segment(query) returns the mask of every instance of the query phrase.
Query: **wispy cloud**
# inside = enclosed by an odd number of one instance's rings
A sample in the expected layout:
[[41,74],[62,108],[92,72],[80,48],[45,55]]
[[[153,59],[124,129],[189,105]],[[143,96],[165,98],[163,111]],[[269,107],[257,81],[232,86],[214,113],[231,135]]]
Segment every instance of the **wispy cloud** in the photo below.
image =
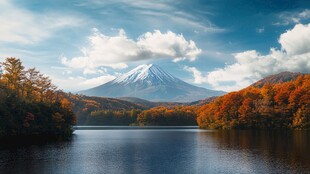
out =
[[116,78],[114,77],[116,76],[110,75],[103,75],[101,76],[89,79],[86,80],[79,83],[80,85],[85,86],[87,87],[85,88],[89,88],[97,86],[108,82]]
[[[204,32],[209,33],[215,33],[227,31],[226,29],[218,27],[214,24],[207,18],[205,14],[211,15],[211,12],[203,11],[196,13],[203,14],[203,17],[184,9],[178,8],[177,4],[178,2],[174,0],[162,1],[156,1],[134,0],[121,0],[109,1],[92,0],[85,2],[80,2],[79,5],[86,6],[92,8],[98,6],[104,9],[103,12],[105,15],[107,12],[106,8],[117,8],[121,13],[123,12],[131,16],[137,20],[138,19],[144,21],[151,21],[147,24],[156,28],[163,27],[169,25],[177,26],[183,28],[189,28],[193,31],[198,31],[202,33]],[[122,17],[119,18],[122,20]]]
[[77,26],[82,22],[81,19],[61,14],[53,13],[42,13],[38,14],[34,12],[24,9],[13,4],[12,1],[6,0],[1,0],[0,5],[0,21],[1,25],[0,30],[0,42],[4,42],[24,44],[32,44],[40,41],[51,36],[54,32],[62,28],[70,26]]
[[[167,25],[167,21],[169,21],[175,25],[177,25],[182,26],[186,28],[189,27],[194,31],[200,33],[198,32],[214,33],[218,33],[227,31],[227,29],[221,28],[217,26],[208,20],[204,19],[204,23],[200,22],[198,18],[190,14],[179,11],[173,12],[151,11],[141,10],[140,10],[136,12],[136,13],[152,19],[167,19],[165,20],[160,20],[164,22],[163,25]],[[156,24],[159,25],[159,23]]]
[[306,20],[310,19],[310,10],[308,9],[304,9],[303,11],[293,12],[283,12],[278,15],[278,22],[274,22],[273,25],[281,25],[283,26],[291,24],[297,24],[303,22],[305,20]]
[[90,88],[95,87],[102,84],[106,83],[114,79],[116,76],[108,74],[103,75],[96,77],[90,78],[86,78],[82,76],[74,76],[71,74],[69,75],[72,75],[68,77],[68,75],[64,76],[58,76],[50,75],[51,78],[54,84],[55,84],[66,90],[68,90],[76,92],[81,90]]
[[257,33],[263,33],[265,31],[265,27],[260,27],[262,28],[258,28],[256,29]]

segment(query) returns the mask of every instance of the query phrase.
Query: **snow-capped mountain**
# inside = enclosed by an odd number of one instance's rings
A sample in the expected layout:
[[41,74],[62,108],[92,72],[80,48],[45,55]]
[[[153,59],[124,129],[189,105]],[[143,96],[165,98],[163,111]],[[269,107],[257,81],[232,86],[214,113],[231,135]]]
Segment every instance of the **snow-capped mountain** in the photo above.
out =
[[160,68],[159,66],[151,64],[146,65],[141,65],[128,72],[117,78],[109,82],[99,86],[86,90],[78,92],[81,94],[93,96],[116,97],[135,97],[144,99],[152,101],[162,101],[185,102],[189,102],[199,100],[208,97],[221,95],[225,93],[221,91],[215,91],[191,85],[175,77],[169,73]]

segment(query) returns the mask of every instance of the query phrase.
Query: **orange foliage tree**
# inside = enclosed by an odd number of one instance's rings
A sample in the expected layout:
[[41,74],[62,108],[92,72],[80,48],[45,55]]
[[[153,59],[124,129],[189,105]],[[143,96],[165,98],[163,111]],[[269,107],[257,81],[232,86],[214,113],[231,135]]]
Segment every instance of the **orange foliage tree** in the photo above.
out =
[[179,126],[192,125],[197,125],[196,119],[195,108],[196,107],[188,106],[177,106],[173,107],[158,107],[152,108],[148,110],[142,111],[138,116],[137,120],[140,126],[141,125],[151,125],[170,126],[176,126],[181,125]]
[[3,71],[1,71],[0,80],[0,136],[23,135],[38,135],[42,134],[55,135],[71,135],[72,131],[71,127],[75,122],[75,117],[71,108],[71,103],[64,97],[64,93],[57,89],[51,82],[49,78],[33,68],[26,70],[19,59],[13,58],[7,58],[4,62],[0,63],[2,67]]
[[262,87],[254,87],[252,86],[236,92],[229,93],[219,98],[214,101],[199,108],[197,112],[198,117],[197,118],[198,125],[203,128],[217,128],[221,129],[244,128],[303,128],[301,129],[310,128],[310,77],[309,73],[304,75],[300,75],[296,80],[272,85],[270,84],[266,84]]

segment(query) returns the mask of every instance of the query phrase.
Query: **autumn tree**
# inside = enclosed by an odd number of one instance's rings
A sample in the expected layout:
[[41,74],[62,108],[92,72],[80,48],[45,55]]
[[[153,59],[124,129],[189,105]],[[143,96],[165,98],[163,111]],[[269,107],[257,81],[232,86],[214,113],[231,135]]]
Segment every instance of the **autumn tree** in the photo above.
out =
[[24,77],[24,66],[23,66],[21,61],[18,59],[11,57],[12,58],[7,58],[6,57],[5,62],[1,63],[3,67],[4,73],[2,76],[4,82],[7,86],[8,88],[13,90],[17,92],[20,88],[22,84],[21,84]]
[[34,68],[31,68],[26,71],[25,72],[25,80],[24,82],[25,94],[24,94],[27,99],[32,100],[33,100],[33,96],[36,96],[36,94],[38,86],[37,87],[36,83],[39,77],[39,73],[41,73]]
[[64,98],[64,93],[60,91],[53,85],[48,77],[41,74],[34,68],[24,70],[24,67],[19,59],[13,58],[8,58],[1,64],[3,67],[3,74],[0,80],[0,136],[25,135],[69,135],[73,132],[71,127],[75,122],[75,117],[72,111],[70,102]]
[[197,124],[196,119],[195,107],[185,106],[181,107],[158,107],[152,108],[148,110],[142,111],[138,116],[137,120],[140,126],[141,125],[153,125],[170,126],[174,126],[178,125],[182,126],[187,125],[195,125]]
[[219,98],[212,102],[201,107],[197,112],[197,121],[200,127],[205,128],[217,128],[221,129],[240,128],[299,128],[303,129],[310,128],[310,74],[301,75],[301,73],[296,79],[288,82],[284,82],[276,84],[266,84],[261,87],[252,86],[236,92],[229,93]]

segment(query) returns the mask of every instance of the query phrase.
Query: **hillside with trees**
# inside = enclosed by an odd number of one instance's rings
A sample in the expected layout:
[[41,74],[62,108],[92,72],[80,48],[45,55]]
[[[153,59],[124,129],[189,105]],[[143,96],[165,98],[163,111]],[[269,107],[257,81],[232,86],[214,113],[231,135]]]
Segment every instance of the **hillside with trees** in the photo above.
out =
[[162,102],[160,106],[150,108],[149,106],[142,105],[143,103],[139,104],[126,101],[118,99],[111,98],[97,97],[90,97],[82,95],[70,94],[63,94],[72,104],[73,110],[77,117],[77,125],[122,125],[126,126],[131,125],[138,125],[142,126],[149,125],[158,125],[156,126],[165,125],[197,125],[196,119],[195,108],[197,107],[189,106],[177,106],[177,104],[169,103],[167,102],[165,106]]
[[173,126],[185,126],[189,125],[190,126],[197,125],[196,118],[195,107],[189,106],[175,106],[173,107],[158,107],[147,110],[142,111],[138,116],[137,120],[139,125],[142,126],[148,125]]
[[193,102],[192,102],[187,105],[196,106],[201,106],[209,103],[217,99],[219,96],[212,96],[214,97],[209,97],[202,100],[200,100]]
[[58,90],[56,86],[53,85],[48,77],[42,74],[37,70],[35,68],[25,69],[20,60],[16,58],[6,58],[4,62],[1,63],[2,70],[0,74],[0,137],[23,136],[55,135],[68,136],[72,134],[72,126],[75,122],[75,117],[71,107],[71,103],[64,97],[62,92]]
[[188,106],[175,106],[173,103],[161,104],[161,106],[153,107],[147,106],[140,104],[134,103],[127,101],[112,98],[96,97],[91,97],[82,95],[70,94],[63,94],[72,104],[73,110],[77,117],[77,125],[122,125],[126,126],[131,125],[142,125],[140,126],[149,125],[197,125],[195,112],[194,107]]
[[[62,94],[72,103],[72,109],[75,114],[77,118],[77,125],[138,125],[139,123],[137,119],[138,115],[143,111],[153,108],[157,108],[164,107],[170,108],[176,106],[181,106],[186,104],[181,103],[165,102],[153,102],[137,98],[128,97],[122,98],[110,98],[89,96],[67,93]],[[155,109],[151,110],[155,112]]]
[[178,106],[182,106],[189,105],[189,103],[183,102],[185,103],[179,102],[158,102],[150,101],[134,97],[122,97],[118,98],[118,99],[130,102],[144,106],[146,108],[151,108],[163,106],[169,106],[167,107]]
[[[128,119],[126,118],[119,118],[123,116],[127,117],[127,113],[133,112],[141,110],[148,109],[147,106],[134,103],[127,101],[122,100],[113,98],[97,97],[93,97],[75,94],[68,93],[64,93],[64,95],[72,104],[72,110],[75,114],[77,118],[77,125],[129,125],[129,121],[122,121]],[[106,112],[110,116],[104,116]],[[108,117],[114,117],[109,119]],[[101,114],[103,118],[101,118]]]
[[[261,85],[254,85],[239,91],[229,93],[208,104],[202,106],[197,112],[197,120],[198,124],[201,128],[222,129],[245,128],[285,128],[306,129],[310,128],[310,74],[301,75],[300,73],[296,78],[292,78],[292,80],[287,82],[270,84],[268,80]],[[278,78],[270,76],[268,79],[273,79]]]
[[285,71],[287,72],[282,72],[277,74],[268,76],[258,81],[251,85],[252,86],[261,88],[262,87],[266,84],[275,84],[282,83],[294,80],[296,80],[301,73],[297,73],[289,72]]
[[87,116],[85,121],[84,124],[89,125],[102,125],[106,126],[111,125],[117,126],[118,125],[126,126],[133,125],[138,125],[137,120],[138,115],[141,113],[141,110],[137,109],[134,109],[130,110],[101,110],[93,111]]

